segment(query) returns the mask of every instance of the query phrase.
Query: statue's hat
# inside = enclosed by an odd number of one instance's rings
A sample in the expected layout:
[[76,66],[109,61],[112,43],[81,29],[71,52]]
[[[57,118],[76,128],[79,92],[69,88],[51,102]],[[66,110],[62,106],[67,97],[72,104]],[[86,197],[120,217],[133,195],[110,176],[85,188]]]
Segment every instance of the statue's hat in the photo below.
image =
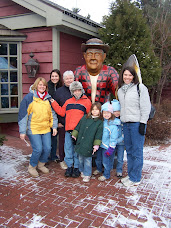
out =
[[109,49],[109,45],[103,43],[103,41],[97,38],[92,38],[87,41],[85,42],[87,43],[82,43],[81,48],[82,52],[87,52],[85,51],[89,48],[94,49],[101,49],[106,53],[107,53]]

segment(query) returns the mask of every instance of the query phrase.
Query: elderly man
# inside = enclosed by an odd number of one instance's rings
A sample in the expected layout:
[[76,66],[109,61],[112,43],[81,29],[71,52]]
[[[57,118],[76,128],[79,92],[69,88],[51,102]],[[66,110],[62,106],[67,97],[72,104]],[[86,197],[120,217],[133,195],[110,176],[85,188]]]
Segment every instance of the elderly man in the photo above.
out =
[[86,45],[84,42],[81,46],[81,49],[83,53],[85,59],[86,65],[81,66],[76,69],[75,72],[75,80],[81,82],[85,91],[85,92],[88,97],[92,102],[93,104],[96,100],[97,101],[103,104],[104,103],[109,100],[109,96],[111,92],[112,93],[115,94],[115,90],[118,83],[118,74],[116,70],[112,67],[104,65],[103,64],[104,61],[106,57],[106,53],[108,52],[109,48],[109,46],[103,43],[100,39],[94,38],[87,40]]
[[[66,100],[72,97],[71,93],[69,89],[70,84],[74,81],[74,75],[72,71],[65,71],[63,74],[63,80],[64,84],[62,87],[58,88],[54,94],[54,98],[58,103],[62,107]],[[59,144],[59,149],[60,165],[62,169],[67,169],[67,165],[65,164],[64,159],[65,154],[64,151],[65,133],[65,127],[64,129],[65,121],[65,117],[60,117],[62,116],[58,115],[58,126]]]

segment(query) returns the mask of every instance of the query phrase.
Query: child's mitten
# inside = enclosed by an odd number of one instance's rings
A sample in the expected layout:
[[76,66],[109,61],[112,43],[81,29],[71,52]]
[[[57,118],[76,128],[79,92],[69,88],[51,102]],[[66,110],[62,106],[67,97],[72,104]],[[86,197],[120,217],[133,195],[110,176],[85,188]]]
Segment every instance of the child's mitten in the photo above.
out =
[[108,157],[112,155],[115,149],[116,148],[109,147],[105,152],[105,156]]

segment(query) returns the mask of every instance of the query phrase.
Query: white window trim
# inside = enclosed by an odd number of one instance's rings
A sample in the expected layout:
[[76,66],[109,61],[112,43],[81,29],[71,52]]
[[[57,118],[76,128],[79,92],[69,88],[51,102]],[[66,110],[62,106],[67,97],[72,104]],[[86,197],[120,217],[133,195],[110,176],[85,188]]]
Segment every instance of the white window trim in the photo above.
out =
[[[19,106],[22,99],[22,60],[21,62],[22,56],[22,45],[21,40],[23,40],[23,38],[21,39],[22,38],[12,37],[4,38],[3,40],[2,36],[0,39],[1,43],[16,43],[17,45],[17,61],[18,77],[18,108],[11,108],[3,109],[5,108],[0,108],[0,114],[11,113],[18,113],[19,111]],[[9,95],[10,97],[10,94]]]

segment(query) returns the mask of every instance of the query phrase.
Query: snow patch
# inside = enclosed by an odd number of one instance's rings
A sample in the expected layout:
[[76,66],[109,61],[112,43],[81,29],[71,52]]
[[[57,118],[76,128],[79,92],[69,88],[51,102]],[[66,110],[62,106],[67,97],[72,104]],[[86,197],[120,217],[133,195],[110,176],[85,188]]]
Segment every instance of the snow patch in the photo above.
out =
[[0,165],[0,178],[2,178],[5,180],[7,180],[12,179],[20,174],[21,176],[21,173],[17,171],[18,166],[22,165],[23,163],[27,161],[28,156],[27,155],[23,155],[21,150],[17,150],[14,148],[13,148],[6,146],[1,146],[0,149],[1,156]]
[[28,228],[40,228],[46,225],[47,224],[41,223],[42,217],[35,214],[34,214],[29,224],[22,224],[22,225],[27,227]]

